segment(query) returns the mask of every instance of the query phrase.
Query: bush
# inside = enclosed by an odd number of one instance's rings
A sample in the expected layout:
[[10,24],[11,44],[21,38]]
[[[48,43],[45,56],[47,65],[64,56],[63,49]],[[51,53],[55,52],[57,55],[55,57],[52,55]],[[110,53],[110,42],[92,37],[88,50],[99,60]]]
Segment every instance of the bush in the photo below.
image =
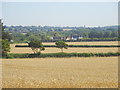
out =
[[30,55],[28,54],[8,54],[14,58],[30,58],[28,56]]
[[9,54],[5,57],[7,58],[12,59],[15,57],[13,55]]

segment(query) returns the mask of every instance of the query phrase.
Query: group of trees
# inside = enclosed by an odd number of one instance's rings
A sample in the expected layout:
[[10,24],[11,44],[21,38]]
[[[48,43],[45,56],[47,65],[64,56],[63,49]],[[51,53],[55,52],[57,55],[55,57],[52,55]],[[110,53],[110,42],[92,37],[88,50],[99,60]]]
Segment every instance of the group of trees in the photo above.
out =
[[[79,35],[83,36],[83,40],[87,38],[88,39],[98,38],[99,40],[99,37],[102,41],[102,39],[106,40],[109,39],[109,40],[113,38],[116,38],[117,41],[118,35],[118,26],[104,27],[89,28],[85,27],[87,28],[79,27],[56,27],[42,26],[44,27],[40,26],[4,26],[5,30],[5,32],[9,32],[11,34],[12,38],[13,39],[15,43],[25,43],[29,41],[35,40],[48,41],[53,41],[50,39],[54,36],[59,36],[63,37],[63,36],[67,37],[65,36],[70,36],[71,34],[74,35]],[[63,30],[65,29],[72,29],[70,30]]]
[[111,38],[118,37],[118,32],[116,31],[100,31],[102,32],[98,31],[100,32],[96,31],[92,31],[88,34],[89,36],[89,38]]
[[50,37],[51,38],[49,34],[48,36],[48,34],[43,32],[33,33],[27,32],[29,33],[22,34],[24,33],[12,33],[11,36],[12,34],[12,39],[13,39],[15,43],[26,43],[30,41],[36,40],[41,41],[50,41]]
[[[37,41],[32,41],[28,43],[29,47],[31,47],[32,51],[33,49],[34,54],[41,54],[41,51],[44,51],[45,49],[42,43],[43,42]],[[68,48],[68,44],[67,44],[63,41],[58,41],[55,43],[57,47],[61,49],[62,53],[63,51],[63,49],[67,49]]]

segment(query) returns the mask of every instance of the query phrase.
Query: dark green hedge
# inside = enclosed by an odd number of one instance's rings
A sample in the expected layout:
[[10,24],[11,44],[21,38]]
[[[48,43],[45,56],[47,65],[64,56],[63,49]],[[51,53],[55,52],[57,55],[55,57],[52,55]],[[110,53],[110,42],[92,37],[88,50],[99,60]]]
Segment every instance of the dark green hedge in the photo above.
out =
[[[70,45],[67,47],[120,47],[120,45]],[[15,47],[30,47],[27,45],[15,45]],[[44,45],[44,47],[56,47],[56,45]]]
[[120,53],[119,52],[115,53],[110,52],[108,53],[51,53],[37,54],[8,54],[8,56],[4,58],[39,58],[52,57],[94,57],[92,56],[99,57],[105,57],[116,56],[120,56]]

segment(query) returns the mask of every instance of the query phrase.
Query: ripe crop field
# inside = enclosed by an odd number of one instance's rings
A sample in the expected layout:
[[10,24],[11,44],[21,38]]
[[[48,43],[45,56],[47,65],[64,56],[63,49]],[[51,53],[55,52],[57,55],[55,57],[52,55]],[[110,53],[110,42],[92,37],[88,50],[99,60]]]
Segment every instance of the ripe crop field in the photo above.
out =
[[118,84],[118,57],[97,57],[81,58],[73,57],[71,58],[44,58],[26,59],[3,59],[2,67],[3,69],[3,88],[103,88],[117,88]]
[[[72,48],[69,47],[68,49],[64,50],[64,52],[69,53],[73,52],[78,53],[101,53],[105,52],[103,53],[112,52],[118,52],[118,48],[111,47],[107,48],[85,48],[81,47],[80,49],[80,47]],[[105,41],[107,42],[66,42],[70,45],[118,45],[118,42],[116,41],[108,41],[110,42]],[[11,52],[9,53],[32,53],[34,52],[30,49],[32,48],[24,47],[15,47],[15,45],[28,45],[24,43],[20,43],[22,44],[11,44]],[[61,50],[55,47],[49,47],[44,49],[46,49],[47,50],[41,52],[45,53],[56,53],[61,52]],[[56,43],[42,43],[45,45],[53,45]]]
[[[97,41],[93,42],[66,42],[67,44],[72,45],[118,45],[118,41]],[[44,45],[55,45],[55,42],[43,42]],[[29,45],[26,43],[19,43],[21,44],[16,44],[19,45]]]
[[[76,53],[91,53],[89,52],[94,53],[101,53],[114,52],[118,52],[118,48],[67,48],[69,49],[64,49],[64,52],[69,53],[73,52]],[[9,53],[32,53],[34,52],[30,49],[32,48],[25,47],[27,48],[13,48],[15,47],[11,48],[11,52]],[[52,47],[54,48],[49,47],[51,48],[45,48],[45,51],[42,51],[42,53],[57,53],[62,51],[58,48]]]

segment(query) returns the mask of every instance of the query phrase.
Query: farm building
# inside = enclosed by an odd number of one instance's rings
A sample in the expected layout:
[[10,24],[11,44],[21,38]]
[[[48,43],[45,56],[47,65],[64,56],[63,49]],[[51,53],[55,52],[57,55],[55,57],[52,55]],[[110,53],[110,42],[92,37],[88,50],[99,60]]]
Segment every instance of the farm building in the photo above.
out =
[[84,38],[80,35],[74,35],[70,37],[72,38],[70,39],[74,40],[78,40]]
[[66,37],[52,37],[52,40],[66,40]]
[[61,37],[52,37],[52,40],[79,40],[83,38],[81,35],[69,35],[71,36]]

